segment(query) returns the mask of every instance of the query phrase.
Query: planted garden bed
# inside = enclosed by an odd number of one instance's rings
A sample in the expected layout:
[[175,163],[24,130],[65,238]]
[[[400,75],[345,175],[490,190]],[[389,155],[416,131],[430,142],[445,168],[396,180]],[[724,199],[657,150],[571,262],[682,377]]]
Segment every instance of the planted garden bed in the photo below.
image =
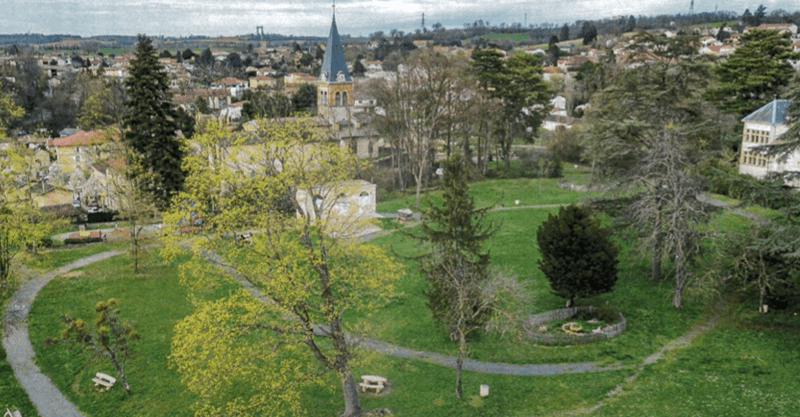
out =
[[609,339],[622,333],[626,327],[626,321],[623,315],[612,308],[606,307],[581,306],[576,307],[554,310],[531,316],[522,324],[526,334],[538,344],[555,345],[581,344]]

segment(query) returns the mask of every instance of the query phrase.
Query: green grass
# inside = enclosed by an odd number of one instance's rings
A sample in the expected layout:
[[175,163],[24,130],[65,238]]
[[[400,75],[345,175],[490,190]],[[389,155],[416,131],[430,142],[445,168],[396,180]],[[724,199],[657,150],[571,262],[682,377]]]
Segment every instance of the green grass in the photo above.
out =
[[129,242],[123,241],[106,243],[102,242],[86,244],[68,245],[52,248],[41,252],[27,265],[32,268],[47,271],[61,267],[79,259],[95,254],[112,250],[127,250]]
[[[538,346],[526,339],[511,339],[489,334],[472,341],[470,357],[479,360],[514,363],[552,363],[593,361],[635,363],[653,352],[664,343],[681,335],[699,318],[705,306],[705,302],[688,300],[684,310],[678,311],[670,307],[671,286],[665,281],[647,282],[649,264],[634,252],[631,244],[623,242],[619,277],[613,292],[590,299],[578,300],[581,304],[601,305],[607,303],[617,307],[628,319],[628,328],[623,334],[603,343],[595,343],[561,349]],[[487,219],[499,223],[500,227],[490,246],[492,265],[512,271],[526,285],[533,296],[529,312],[533,314],[563,307],[564,300],[551,294],[548,282],[538,268],[539,255],[535,240],[536,228],[551,214],[558,213],[556,208],[543,209],[525,209],[491,212]],[[456,346],[446,337],[446,331],[433,323],[422,292],[426,284],[415,263],[407,262],[406,277],[398,286],[404,295],[391,302],[380,315],[374,316],[370,327],[376,338],[410,348],[453,354]],[[401,256],[413,256],[421,252],[416,242],[398,233],[375,239],[377,244],[391,248]],[[390,322],[382,317],[394,317]],[[641,300],[649,300],[645,306]]]
[[800,415],[800,404],[797,393],[797,346],[800,341],[800,334],[772,331],[757,331],[738,329],[736,323],[729,322],[720,324],[719,328],[698,338],[689,348],[666,354],[664,360],[646,368],[632,386],[627,386],[623,392],[598,410],[594,415],[601,416],[776,416],[790,417]]
[[517,33],[492,33],[483,35],[484,38],[489,39],[510,39],[514,41],[518,41],[530,39],[530,36],[528,32],[519,32]]
[[[417,361],[366,353],[353,370],[355,374],[380,374],[390,379],[390,391],[382,396],[362,394],[364,408],[390,408],[395,416],[507,416],[560,415],[580,412],[607,398],[607,393],[622,383],[624,391],[598,410],[598,415],[662,416],[723,415],[783,415],[799,415],[793,388],[799,368],[795,347],[800,336],[778,330],[798,328],[800,319],[790,314],[775,324],[772,317],[754,315],[755,307],[743,302],[743,307],[722,321],[716,331],[697,339],[689,348],[668,352],[663,361],[650,366],[632,383],[624,382],[634,368],[593,373],[533,377],[464,373],[465,398],[459,401],[452,396],[455,370]],[[126,254],[83,268],[83,275],[54,280],[41,291],[30,313],[30,333],[39,366],[86,415],[151,416],[188,416],[193,398],[167,361],[173,325],[193,310],[177,277],[178,261],[164,266],[152,252],[144,275],[131,275]],[[515,363],[565,363],[591,361],[606,364],[638,365],[642,359],[708,317],[710,301],[687,294],[683,311],[670,308],[671,282],[647,280],[649,261],[641,256],[635,243],[621,242],[619,278],[613,292],[588,300],[578,300],[582,304],[612,304],[624,314],[629,324],[626,332],[608,341],[568,347],[539,347],[523,338],[483,334],[471,340],[469,357],[485,361]],[[135,344],[127,369],[134,393],[127,397],[119,387],[101,394],[92,387],[91,378],[96,371],[111,372],[111,365],[71,346],[43,347],[42,339],[56,336],[61,328],[58,316],[67,313],[91,320],[93,303],[111,297],[119,298],[124,317],[133,320],[143,339]],[[537,267],[539,255],[535,240],[536,228],[558,208],[528,208],[490,212],[487,218],[500,226],[490,245],[492,264],[515,273],[533,295],[529,310],[530,314],[563,307],[563,300],[552,295],[547,281]],[[398,285],[403,294],[375,314],[350,316],[351,323],[371,328],[371,337],[414,349],[455,354],[455,345],[447,338],[445,329],[433,323],[422,294],[425,284],[414,261],[404,258],[406,276]],[[510,205],[518,198],[521,205],[564,204],[580,200],[592,194],[559,189],[555,180],[495,180],[471,185],[477,206]],[[303,402],[310,416],[332,416],[342,409],[340,385],[334,375],[326,375],[322,387],[308,388]],[[412,256],[423,250],[416,242],[396,232],[373,241],[399,255]],[[735,231],[747,226],[745,219],[727,211],[714,214],[709,229]],[[48,268],[94,252],[90,245],[48,258]],[[567,182],[586,183],[585,172],[566,167]],[[403,201],[382,202],[380,212],[405,205]],[[490,395],[484,399],[477,395],[479,384],[490,384]],[[217,298],[231,289],[229,285],[204,296]],[[709,250],[699,262],[711,264],[716,253]],[[395,221],[381,218],[380,226],[397,228]],[[665,262],[665,276],[669,276],[671,266]],[[106,245],[96,245],[99,251],[110,248]],[[703,244],[711,247],[712,238]]]
[[[105,416],[190,416],[192,397],[179,381],[180,376],[169,365],[167,360],[173,328],[177,321],[189,314],[193,308],[177,278],[177,263],[161,264],[154,253],[144,274],[134,275],[126,255],[114,257],[80,270],[79,276],[57,278],[44,287],[31,308],[29,325],[30,339],[36,353],[36,363],[71,401],[88,415]],[[93,304],[112,297],[119,300],[123,318],[131,321],[142,336],[141,340],[132,344],[131,356],[126,366],[126,373],[133,392],[129,397],[119,386],[108,392],[98,392],[91,380],[94,374],[99,371],[114,375],[113,367],[107,358],[96,358],[78,346],[65,343],[54,346],[45,346],[43,342],[48,337],[58,337],[63,325],[58,318],[66,313],[92,322],[94,317]],[[219,298],[228,287],[213,295]]]
[[[499,208],[516,206],[516,199],[521,206],[532,205],[567,204],[589,197],[599,195],[595,192],[586,192],[567,190],[558,187],[559,182],[570,184],[587,184],[589,180],[589,173],[580,168],[576,169],[570,165],[564,167],[564,178],[552,179],[515,179],[484,181],[471,184],[470,191],[474,198],[476,207],[482,207],[493,206]],[[377,204],[377,212],[394,212],[401,208],[408,207],[417,212],[415,197],[413,189],[409,189],[405,197]],[[439,192],[433,192],[422,196],[420,201],[421,207],[427,207],[426,199],[429,199],[436,204],[440,203]]]

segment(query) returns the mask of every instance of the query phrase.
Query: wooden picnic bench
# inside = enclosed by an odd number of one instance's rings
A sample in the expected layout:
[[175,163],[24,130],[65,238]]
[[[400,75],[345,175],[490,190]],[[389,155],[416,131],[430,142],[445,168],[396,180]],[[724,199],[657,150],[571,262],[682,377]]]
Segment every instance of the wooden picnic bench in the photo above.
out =
[[22,416],[21,412],[17,410],[11,411],[11,410],[7,408],[6,412],[5,412],[3,417],[22,417]]
[[100,388],[104,390],[108,390],[116,383],[116,378],[101,372],[97,372],[96,377],[91,380],[94,381],[96,387],[99,386],[103,386]]
[[383,377],[372,375],[361,375],[362,381],[360,384],[363,393],[368,389],[375,389],[376,394],[381,392],[385,386],[385,384],[388,380]]

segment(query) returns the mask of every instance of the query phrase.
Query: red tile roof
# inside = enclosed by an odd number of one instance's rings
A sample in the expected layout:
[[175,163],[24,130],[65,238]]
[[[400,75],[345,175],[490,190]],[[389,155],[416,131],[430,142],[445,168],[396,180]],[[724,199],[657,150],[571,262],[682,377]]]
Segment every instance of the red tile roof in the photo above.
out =
[[74,146],[95,144],[104,142],[105,138],[99,131],[82,131],[71,135],[54,139],[52,143],[54,147],[65,146]]

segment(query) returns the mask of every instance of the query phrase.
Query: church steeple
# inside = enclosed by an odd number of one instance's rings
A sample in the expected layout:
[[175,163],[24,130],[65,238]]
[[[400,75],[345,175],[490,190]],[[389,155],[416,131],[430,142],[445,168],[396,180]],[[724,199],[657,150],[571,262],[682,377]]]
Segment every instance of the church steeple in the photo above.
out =
[[324,55],[320,74],[319,81],[336,82],[351,82],[352,80],[348,71],[340,38],[335,19],[335,1],[333,7],[333,14],[332,23]]

